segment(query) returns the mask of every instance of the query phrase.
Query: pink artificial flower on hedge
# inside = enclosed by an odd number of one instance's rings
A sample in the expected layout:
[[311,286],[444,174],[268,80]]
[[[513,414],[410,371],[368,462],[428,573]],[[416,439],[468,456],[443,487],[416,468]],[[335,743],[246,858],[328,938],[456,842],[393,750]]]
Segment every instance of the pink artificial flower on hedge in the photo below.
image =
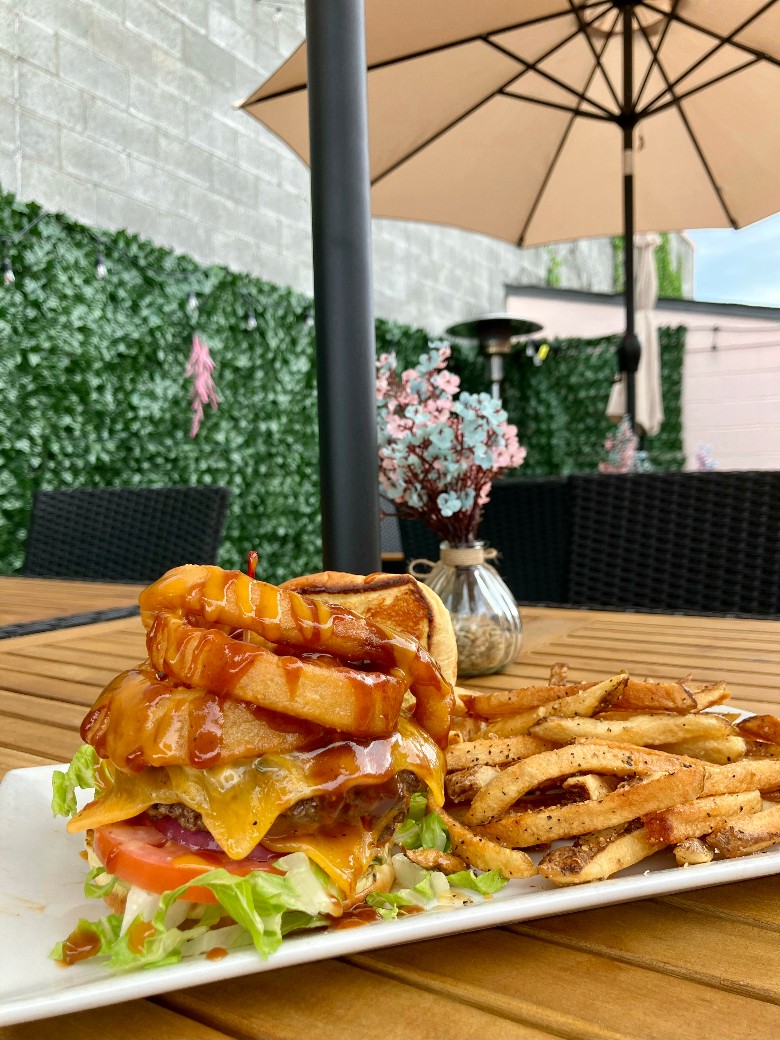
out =
[[380,485],[385,495],[396,504],[399,517],[420,519],[450,545],[474,542],[493,480],[505,470],[521,466],[527,452],[518,442],[516,427],[510,424],[500,402],[487,393],[475,394],[460,392],[460,378],[445,369],[451,350],[446,344],[436,344],[418,360],[417,367],[397,374],[395,354],[382,354],[377,363],[377,394]]
[[204,415],[204,405],[208,404],[215,410],[220,400],[213,380],[214,364],[207,343],[196,332],[193,336],[191,352],[185,370],[185,377],[191,377],[193,382],[190,394],[193,417],[189,435],[192,439],[197,435]]

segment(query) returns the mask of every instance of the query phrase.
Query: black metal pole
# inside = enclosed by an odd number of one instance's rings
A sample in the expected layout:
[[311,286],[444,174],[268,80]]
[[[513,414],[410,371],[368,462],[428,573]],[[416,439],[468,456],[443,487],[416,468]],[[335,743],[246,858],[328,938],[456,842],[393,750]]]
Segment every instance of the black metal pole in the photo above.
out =
[[306,0],[315,320],[317,360],[323,561],[325,568],[363,574],[380,569],[379,503],[375,382],[375,340],[372,295],[370,199],[366,89],[364,0]]
[[626,328],[618,350],[620,371],[625,374],[626,400],[626,410],[633,429],[636,424],[635,378],[641,354],[641,345],[635,333],[634,264],[634,132],[636,117],[633,95],[633,31],[632,18],[634,3],[629,1],[618,4],[622,8],[623,78],[623,104],[621,118],[623,141],[622,153],[623,173],[624,257]]

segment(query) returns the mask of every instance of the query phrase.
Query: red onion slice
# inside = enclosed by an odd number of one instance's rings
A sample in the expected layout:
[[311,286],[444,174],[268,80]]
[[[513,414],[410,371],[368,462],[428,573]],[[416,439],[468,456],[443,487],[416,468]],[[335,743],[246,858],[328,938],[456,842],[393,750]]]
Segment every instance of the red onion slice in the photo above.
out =
[[[211,834],[206,830],[191,831],[184,828],[171,816],[163,816],[150,822],[164,836],[193,851],[212,851],[225,853]],[[278,853],[272,852],[259,844],[244,858],[258,862],[269,862],[279,857]]]

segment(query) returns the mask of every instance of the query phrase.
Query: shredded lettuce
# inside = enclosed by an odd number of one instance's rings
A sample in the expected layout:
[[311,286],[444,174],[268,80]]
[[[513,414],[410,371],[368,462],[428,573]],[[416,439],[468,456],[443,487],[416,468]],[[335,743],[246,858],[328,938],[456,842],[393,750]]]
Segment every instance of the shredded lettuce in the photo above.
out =
[[[119,937],[122,921],[121,915],[111,913],[93,923],[85,919],[80,919],[73,934],[94,934],[99,940],[98,956],[105,955],[110,952]],[[59,961],[64,959],[66,945],[68,940],[57,943],[50,953],[52,959]]]
[[88,873],[84,883],[84,895],[88,898],[93,898],[100,899],[114,890],[117,884],[121,883],[119,878],[108,873],[102,865],[91,869]]
[[452,850],[448,831],[441,819],[435,812],[427,812],[427,797],[419,793],[412,796],[407,817],[397,828],[393,837],[394,843],[408,849],[432,848],[445,852]]
[[55,816],[73,816],[77,811],[76,789],[92,790],[96,785],[96,769],[100,760],[93,747],[85,744],[79,748],[65,772],[56,769],[52,776],[52,811]]
[[411,897],[408,890],[401,890],[397,892],[371,893],[366,897],[366,902],[376,910],[383,919],[388,920],[397,918],[401,906],[420,905],[420,901]]
[[[109,966],[117,972],[144,967],[158,967],[178,962],[182,957],[204,952],[216,946],[231,949],[253,944],[260,955],[265,959],[278,948],[284,935],[294,930],[323,927],[328,923],[327,913],[332,907],[332,893],[323,881],[324,875],[302,852],[278,859],[277,864],[285,873],[281,875],[257,870],[243,877],[221,869],[213,870],[159,897],[134,889],[129,892],[128,903],[131,907],[157,905],[149,919],[138,911],[128,920],[112,914],[94,923],[84,922],[84,926],[93,928],[102,939],[98,955],[107,956]],[[182,917],[181,899],[192,884],[209,890],[218,901],[218,906],[190,904],[191,912]],[[226,913],[236,924],[214,928]],[[50,956],[62,960],[63,943],[58,943]],[[96,888],[95,879],[100,872],[92,871],[89,884]]]
[[494,869],[477,875],[473,869],[460,871],[447,876],[450,885],[475,891],[482,895],[490,895],[500,890],[506,885],[507,881],[499,871]]

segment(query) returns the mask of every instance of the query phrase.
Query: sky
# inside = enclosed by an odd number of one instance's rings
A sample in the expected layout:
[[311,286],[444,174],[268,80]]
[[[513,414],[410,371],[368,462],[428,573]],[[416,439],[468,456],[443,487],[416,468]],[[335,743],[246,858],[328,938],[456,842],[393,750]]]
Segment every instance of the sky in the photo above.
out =
[[780,307],[780,213],[738,230],[724,229],[695,230],[687,233],[695,245],[694,276],[694,298],[698,300]]

